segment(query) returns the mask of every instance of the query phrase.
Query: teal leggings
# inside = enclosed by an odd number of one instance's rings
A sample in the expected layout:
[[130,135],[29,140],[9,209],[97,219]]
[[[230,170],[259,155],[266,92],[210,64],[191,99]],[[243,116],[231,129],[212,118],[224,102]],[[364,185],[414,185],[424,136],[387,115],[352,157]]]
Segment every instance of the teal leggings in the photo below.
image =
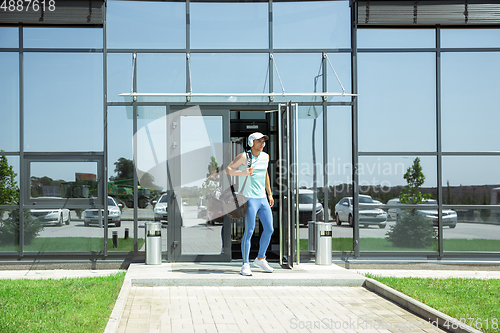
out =
[[263,230],[260,239],[258,257],[265,258],[265,254],[269,245],[272,233],[274,232],[271,208],[266,198],[258,198],[260,199],[248,198],[248,204],[247,213],[245,217],[245,230],[241,244],[243,263],[249,263],[249,256],[251,244],[251,238],[254,232],[256,215],[258,214],[260,220],[263,226]]

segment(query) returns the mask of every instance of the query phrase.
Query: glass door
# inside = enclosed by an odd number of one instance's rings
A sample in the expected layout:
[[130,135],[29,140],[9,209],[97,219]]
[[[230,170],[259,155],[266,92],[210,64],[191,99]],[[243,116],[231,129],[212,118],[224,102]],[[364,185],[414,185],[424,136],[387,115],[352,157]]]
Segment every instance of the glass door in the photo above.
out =
[[279,162],[278,171],[280,203],[279,211],[280,231],[280,264],[285,267],[292,268],[294,260],[298,263],[298,249],[295,243],[296,237],[295,233],[298,228],[297,222],[298,212],[297,169],[297,124],[297,105],[290,103],[286,104],[281,104],[279,108],[278,126],[279,150]]
[[196,106],[182,109],[170,106],[167,112],[167,125],[169,130],[167,136],[168,173],[170,187],[168,193],[168,214],[169,218],[167,243],[168,247],[168,261],[231,261],[231,238],[229,220],[226,216],[216,215],[209,202],[210,195],[219,187],[223,189],[228,187],[228,177],[225,177],[224,169],[230,162],[230,146],[229,110],[218,107],[202,107]]

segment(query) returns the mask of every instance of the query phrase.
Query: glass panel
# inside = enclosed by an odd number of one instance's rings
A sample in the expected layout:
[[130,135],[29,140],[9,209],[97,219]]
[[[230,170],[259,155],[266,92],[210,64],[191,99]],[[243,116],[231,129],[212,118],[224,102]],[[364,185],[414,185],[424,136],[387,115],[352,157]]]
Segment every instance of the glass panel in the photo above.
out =
[[493,192],[494,188],[500,187],[500,176],[498,172],[500,168],[500,157],[471,156],[465,157],[462,156],[458,157],[445,156],[443,159],[443,198],[446,204],[455,205],[459,204],[470,205],[480,205],[497,204]]
[[[162,49],[169,48],[185,48],[186,32],[185,33],[186,17],[186,3],[145,1],[109,1],[107,9],[107,38],[108,48],[125,48],[132,49],[157,48]],[[140,22],[140,24],[129,24],[132,22]]]
[[497,79],[500,75],[500,53],[442,53],[442,146],[444,151],[496,151],[500,150],[498,138],[498,123],[500,123],[500,102],[497,95],[500,90],[500,84]]
[[359,98],[359,151],[436,151],[436,122],[435,55],[431,53],[401,53],[399,54],[359,54],[359,90],[364,98]]
[[212,171],[223,163],[223,118],[219,116],[189,116],[180,118],[181,134],[180,142],[181,154],[181,193],[180,197],[182,221],[181,234],[182,254],[220,254],[223,248],[223,225],[218,223],[208,223],[206,217],[206,209],[204,212],[198,203],[205,198],[216,186],[215,182],[208,179]]
[[443,209],[443,221],[451,220],[458,217],[458,223],[454,229],[452,224],[448,227],[443,228],[443,247],[444,251],[453,251],[462,252],[466,251],[485,252],[500,252],[500,207],[493,209],[476,210],[456,209],[451,210],[447,209]]
[[[216,92],[221,93],[260,93],[268,91],[268,74],[266,74],[268,65],[268,55],[262,54],[191,54],[191,75],[193,92],[208,93]],[[234,102],[239,101],[239,97],[225,97],[226,101]]]
[[8,156],[2,155],[0,150],[0,194],[0,205],[19,205],[19,156]]
[[133,85],[132,79],[133,77],[133,65],[132,54],[108,54],[107,69],[107,98],[108,102],[125,101],[124,97],[119,97],[119,94],[124,93],[131,93]]
[[[99,220],[98,209],[90,207],[86,209],[70,209],[58,207],[59,208],[35,208],[28,210],[28,226],[26,219],[24,228],[25,246],[24,250],[28,252],[73,252],[104,251],[104,230],[99,224]],[[110,215],[116,211],[110,206]]]
[[348,1],[308,1],[306,2],[282,2],[273,4],[273,12],[274,48],[328,48],[337,47],[350,48],[350,10]]
[[16,27],[0,27],[0,47],[5,48],[18,48],[19,44],[18,40],[19,36],[18,28]]
[[59,28],[24,28],[23,33],[24,43],[24,47],[29,48],[103,48],[103,30],[100,28]]
[[[344,87],[346,93],[351,93],[351,53],[329,53],[328,56],[330,63],[327,62],[327,67],[326,71],[327,75],[327,92],[342,92],[342,86]],[[327,100],[336,102],[339,101],[351,101],[350,95],[345,97],[331,97]],[[322,91],[322,78],[319,78],[318,87],[317,92]],[[335,71],[332,70],[332,66]],[[339,84],[339,80],[342,85]],[[336,77],[335,72],[337,75]]]
[[[328,131],[327,135],[328,141],[328,159],[323,172],[328,175],[329,189],[329,202],[328,200],[330,222],[335,220],[335,205],[343,198],[347,196],[352,196],[352,135],[351,116],[352,112],[350,107],[329,107],[328,108]],[[353,251],[353,233],[351,228],[345,223],[340,225],[336,224],[333,225],[333,251]]]
[[441,47],[448,48],[456,48],[479,47],[500,47],[500,29],[441,29]]
[[19,67],[19,53],[0,53],[0,77],[2,78],[0,81],[0,98],[2,101],[1,114],[2,120],[0,123],[0,150],[9,151],[19,151]]
[[138,54],[137,63],[138,72],[137,73],[137,91],[144,93],[163,93],[186,92],[186,63],[186,54]]
[[[405,202],[400,201],[400,195],[408,190],[407,182],[404,178],[405,173],[415,164],[416,156],[410,156],[398,157],[383,156],[379,157],[360,157],[358,166],[360,187],[359,192],[359,199],[360,251],[435,251],[437,247],[437,224],[433,227],[432,220],[426,217],[429,210],[437,209],[437,165],[435,157],[419,157],[421,170],[425,178],[423,184],[419,186],[419,190],[423,195],[427,195],[431,197],[424,200],[421,205],[413,205],[414,200],[412,194],[407,204],[416,208],[398,208],[397,206]],[[352,198],[346,197],[336,205],[335,210],[343,223],[352,220]],[[408,227],[419,224],[420,228]]]
[[0,209],[0,252],[14,252],[19,251],[19,209],[12,210],[8,209]]
[[198,48],[217,49],[222,48],[268,48],[268,5],[265,3],[192,3],[190,8],[191,12],[191,48]]
[[[144,223],[150,221],[160,221],[166,226],[168,222],[167,209],[167,195],[163,196],[169,187],[168,179],[167,158],[167,131],[166,106],[158,107],[138,107],[137,133],[136,137],[137,141],[137,155],[135,164],[139,182],[138,205],[137,209],[138,213],[139,226],[138,237],[145,238],[144,227]],[[163,251],[167,251],[168,246],[167,239],[167,229],[162,229],[162,243]],[[144,251],[144,248],[140,248],[139,251]]]
[[[274,91],[278,93],[282,92],[281,82],[284,85],[285,92],[292,93],[317,92],[322,92],[322,84],[321,77],[318,81],[316,77],[321,74],[322,56],[321,54],[275,54],[274,57],[279,76],[277,75],[275,68],[271,69],[274,76]],[[307,97],[306,101],[322,101],[321,97]],[[289,101],[291,99],[287,97]]]
[[[98,188],[98,171],[96,162],[30,162],[30,198],[39,198],[44,197],[61,198],[61,203],[64,204],[63,198],[86,198],[99,197]],[[38,203],[43,204],[43,200]]]
[[358,29],[358,48],[435,48],[435,30],[427,29]]
[[25,108],[25,151],[103,151],[103,104],[102,55],[98,54],[26,53],[24,57]]

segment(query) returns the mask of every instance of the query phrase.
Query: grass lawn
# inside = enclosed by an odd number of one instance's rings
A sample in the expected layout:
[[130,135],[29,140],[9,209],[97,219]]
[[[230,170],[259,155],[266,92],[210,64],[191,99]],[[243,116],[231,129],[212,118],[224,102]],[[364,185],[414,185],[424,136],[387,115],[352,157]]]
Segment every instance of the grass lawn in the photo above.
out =
[[121,272],[107,277],[77,278],[57,280],[53,279],[35,280],[26,279],[20,280],[1,280],[0,287],[0,332],[19,333],[24,332],[29,333],[62,332],[103,333],[124,280],[125,272]]
[[[24,246],[24,251],[29,252],[33,251],[37,252],[44,251],[42,252],[79,251],[104,251],[104,242],[103,238],[79,237],[38,237],[33,240],[31,244]],[[113,248],[112,238],[109,238],[108,243],[108,251],[124,251],[128,252],[134,250],[134,239],[132,238],[118,240],[118,248]],[[18,247],[15,245],[4,245],[0,247],[0,252],[13,251],[18,251]],[[138,248],[140,249],[144,243],[144,239],[138,238]]]
[[452,324],[457,325],[459,320],[481,331],[491,333],[496,332],[500,332],[500,279],[477,279],[455,278],[444,279],[426,278],[404,278],[380,277],[367,274],[366,276],[372,278],[421,302],[450,316],[458,320],[453,323],[449,323],[450,328]]
[[[500,241],[496,240],[478,239],[474,239],[470,240],[466,239],[444,239],[443,247],[445,251],[468,251],[491,252],[500,252]],[[360,238],[360,250],[363,251],[437,251],[437,242],[434,247],[418,248],[406,248],[396,247],[384,238]],[[352,238],[332,238],[332,251],[353,251],[353,242]],[[300,239],[300,251],[308,251],[308,239]]]

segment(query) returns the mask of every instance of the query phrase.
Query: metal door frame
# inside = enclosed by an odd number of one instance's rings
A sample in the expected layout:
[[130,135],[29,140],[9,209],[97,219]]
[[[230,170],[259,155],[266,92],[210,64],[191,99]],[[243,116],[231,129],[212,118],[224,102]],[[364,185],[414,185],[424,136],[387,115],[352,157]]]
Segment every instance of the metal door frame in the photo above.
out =
[[[222,116],[223,128],[223,142],[224,146],[223,155],[223,165],[227,166],[231,162],[230,149],[230,106],[205,106],[187,107],[184,105],[167,105],[167,173],[169,181],[169,185],[167,193],[169,197],[168,212],[169,220],[167,232],[167,250],[169,262],[218,262],[231,260],[231,229],[229,217],[224,216],[223,226],[224,226],[223,238],[226,245],[224,253],[219,255],[213,254],[182,254],[182,229],[181,214],[176,203],[177,198],[175,197],[174,188],[181,185],[180,182],[182,170],[181,167],[181,160],[177,155],[176,149],[180,149],[180,112],[182,109],[182,116],[201,116]],[[220,177],[221,181],[221,187],[225,189],[228,185],[228,181],[227,177]]]

